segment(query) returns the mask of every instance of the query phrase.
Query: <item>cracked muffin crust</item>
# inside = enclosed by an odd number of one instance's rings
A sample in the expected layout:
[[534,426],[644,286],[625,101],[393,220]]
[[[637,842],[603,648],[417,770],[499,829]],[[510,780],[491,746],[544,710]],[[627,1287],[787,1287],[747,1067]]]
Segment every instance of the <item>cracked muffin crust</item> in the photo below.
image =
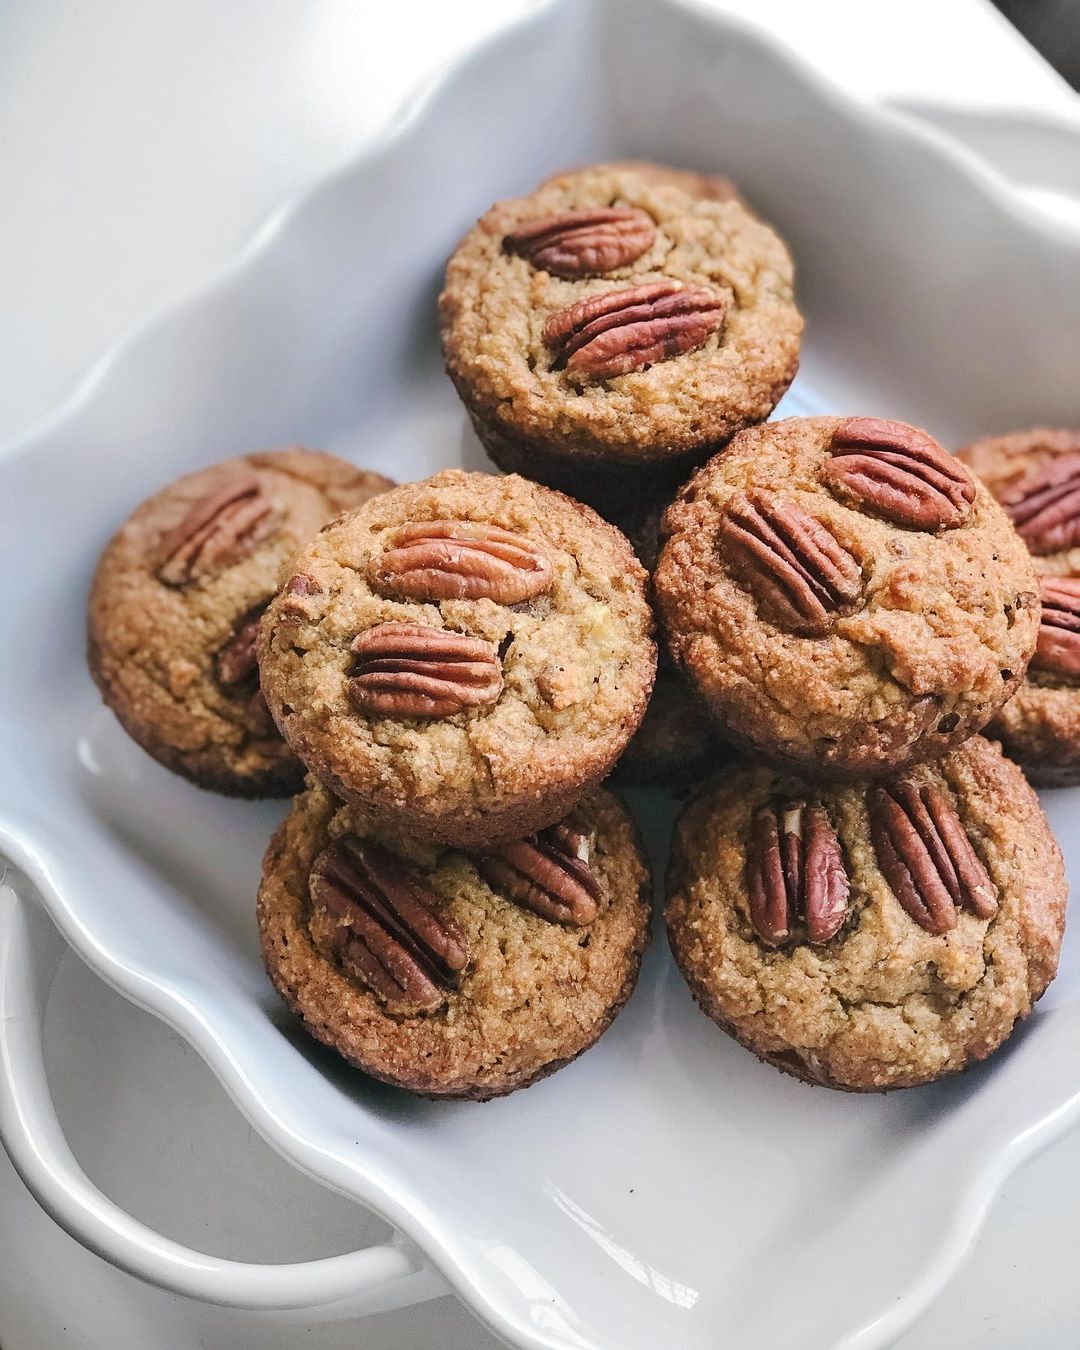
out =
[[312,773],[342,798],[409,832],[461,846],[510,840],[551,824],[606,775],[637,727],[651,691],[656,659],[643,570],[622,534],[583,505],[523,479],[452,470],[397,489],[326,528],[295,561],[294,577],[270,606],[262,622],[259,649],[263,691],[283,735]]
[[[650,873],[632,820],[616,798],[601,789],[584,798],[566,821],[575,848],[565,856],[550,846],[551,831],[502,852],[467,854],[403,835],[342,804],[313,780],[274,835],[265,858],[257,905],[263,959],[275,988],[311,1034],[374,1077],[425,1095],[485,1100],[526,1086],[563,1066],[592,1045],[610,1024],[634,988],[649,926]],[[572,898],[576,889],[587,909],[561,921],[529,908],[554,892]]]
[[665,918],[673,954],[701,1010],[761,1059],[810,1082],[854,1091],[924,1084],[985,1058],[1004,1042],[1054,978],[1063,933],[1067,887],[1061,855],[1035,795],[1018,768],[978,736],[936,764],[918,766],[883,784],[815,785],[764,766],[747,766],[691,802],[676,827]]
[[393,486],[391,481],[324,453],[295,447],[232,458],[178,480],[141,504],[108,544],[98,564],[89,597],[88,656],[91,673],[106,702],[131,737],[160,763],[205,788],[244,797],[287,795],[298,788],[304,771],[279,736],[260,695],[254,653],[255,628],[261,610],[274,594],[294,553],[332,517]]
[[766,418],[796,374],[802,320],[794,304],[792,263],[779,237],[736,201],[692,196],[651,171],[613,165],[562,175],[529,196],[495,204],[466,236],[449,261],[440,306],[446,367],[486,449],[496,463],[598,504],[637,491],[642,470],[675,483],[740,429]]
[[696,684],[728,738],[814,776],[882,774],[917,760],[940,756],[981,728],[1019,686],[1036,644],[1039,620],[1038,588],[1030,558],[1000,506],[962,464],[913,427],[871,419],[812,418],[783,420],[744,432],[685,485],[663,520],[664,548],[654,579],[658,607],[674,659]]
[[1080,430],[1037,428],[978,441],[958,452],[1010,514],[1032,554],[1040,579],[1042,618],[1036,652],[1020,690],[995,716],[987,729],[1024,768],[1032,782],[1042,786],[1060,786],[1080,783]]

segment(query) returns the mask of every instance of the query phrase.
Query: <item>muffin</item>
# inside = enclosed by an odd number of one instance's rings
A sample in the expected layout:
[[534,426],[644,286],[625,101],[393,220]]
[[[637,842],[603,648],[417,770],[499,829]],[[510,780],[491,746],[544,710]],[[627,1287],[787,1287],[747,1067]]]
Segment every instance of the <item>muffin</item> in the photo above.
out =
[[1056,786],[1080,783],[1080,431],[1036,429],[978,441],[959,453],[1003,505],[1029,549],[1040,576],[1042,617],[1036,651],[1020,689],[989,723],[989,730],[1037,785]]
[[634,173],[652,186],[670,186],[679,189],[692,198],[716,201],[742,200],[737,185],[726,176],[677,167],[651,161],[637,160],[607,162],[602,165],[566,170],[552,176],[543,183],[542,187],[582,172],[605,172]]
[[688,482],[663,519],[664,548],[653,582],[672,656],[697,687],[730,740],[815,776],[880,775],[947,752],[984,726],[1020,685],[1036,644],[1039,621],[1038,589],[1031,560],[1000,506],[964,465],[921,431],[902,423],[822,417],[781,421],[744,432]]
[[641,724],[612,771],[611,781],[621,787],[664,787],[676,790],[686,788],[732,764],[737,758],[736,752],[717,735],[702,702],[684,679],[661,654],[652,693]]
[[767,417],[796,374],[802,321],[793,299],[793,266],[780,238],[736,201],[695,197],[653,174],[615,165],[585,170],[551,180],[531,196],[498,203],[470,230],[449,261],[440,306],[446,367],[488,453],[501,468],[520,472],[600,506],[639,496],[644,479],[675,484],[737,431]]
[[[703,702],[676,667],[661,642],[658,651],[657,673],[652,693],[641,724],[612,772],[612,782],[620,786],[686,788],[734,761],[736,752],[720,738]],[[658,555],[659,526],[665,505],[664,501],[641,509],[614,514],[612,520],[626,535],[644,567],[651,573],[655,568]]]
[[88,656],[90,671],[106,702],[130,736],[161,764],[206,789],[246,797],[288,795],[299,788],[304,771],[278,734],[259,690],[254,645],[260,614],[281,583],[291,558],[328,520],[394,485],[391,481],[327,454],[297,447],[233,458],[180,479],[140,505],[107,545],[97,567],[89,597]]
[[297,558],[293,576],[263,618],[258,649],[264,695],[286,740],[315,776],[340,797],[401,831],[460,846],[481,846],[521,837],[561,819],[581,796],[605,777],[640,723],[651,689],[656,660],[643,571],[622,533],[581,504],[523,479],[452,470],[396,489],[325,529]]
[[763,1060],[806,1081],[856,1091],[918,1085],[960,1070],[999,1048],[1056,975],[1068,891],[1062,859],[1035,794],[1018,768],[978,736],[937,763],[920,765],[882,783],[816,785],[762,765],[746,766],[693,801],[680,819],[674,840],[666,921],[674,957],[703,1013]]
[[601,789],[584,798],[567,819],[532,838],[467,854],[401,834],[342,804],[313,781],[274,835],[264,861],[257,909],[262,951],[271,982],[312,1035],[375,1078],[427,1095],[484,1100],[527,1086],[566,1064],[591,1046],[610,1024],[634,987],[648,934],[650,875],[634,825],[616,798]]

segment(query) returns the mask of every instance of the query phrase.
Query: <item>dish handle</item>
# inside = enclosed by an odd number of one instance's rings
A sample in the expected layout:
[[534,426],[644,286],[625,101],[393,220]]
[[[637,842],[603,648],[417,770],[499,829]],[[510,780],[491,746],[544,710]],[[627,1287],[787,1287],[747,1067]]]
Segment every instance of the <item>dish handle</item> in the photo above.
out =
[[338,1317],[353,1316],[402,1307],[446,1294],[448,1286],[409,1244],[398,1236],[386,1243],[340,1255],[293,1264],[262,1265],[224,1259],[190,1249],[150,1229],[107,1198],[86,1176],[68,1145],[54,1107],[45,1070],[42,1033],[46,998],[64,943],[39,906],[18,893],[9,880],[0,887],[0,1138],[21,1178],[42,1208],[76,1241],[117,1268],[169,1292],[226,1307],[268,1311],[339,1305]]

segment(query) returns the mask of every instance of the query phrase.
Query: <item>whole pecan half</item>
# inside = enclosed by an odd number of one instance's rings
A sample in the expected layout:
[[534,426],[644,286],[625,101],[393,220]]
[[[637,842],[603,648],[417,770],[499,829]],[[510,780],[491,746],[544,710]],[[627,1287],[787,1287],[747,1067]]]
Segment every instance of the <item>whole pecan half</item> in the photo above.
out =
[[981,919],[991,918],[997,909],[997,892],[952,803],[937,786],[902,778],[871,790],[868,800],[871,836],[880,870],[903,908],[922,929],[937,936],[955,928],[959,908],[968,907]]
[[1046,555],[1080,546],[1080,450],[1064,454],[1025,476],[1002,498],[1002,503],[1031,552],[1036,555]]
[[1080,676],[1080,578],[1067,578],[1044,576],[1040,582],[1042,611],[1036,651],[1031,663],[1031,667],[1066,676]]
[[455,988],[468,961],[467,939],[458,924],[445,912],[437,896],[399,859],[374,843],[349,835],[327,846],[315,859],[309,877],[310,900],[335,922],[332,952],[348,972],[362,979],[392,1011],[433,1010],[444,1004],[447,990]]
[[965,465],[946,451],[925,432],[903,423],[870,418],[849,418],[837,427],[830,442],[834,454],[823,470],[824,477],[874,513],[896,523],[930,532],[957,526],[966,521],[976,494],[975,480]]
[[543,329],[543,341],[555,354],[554,368],[565,368],[600,380],[623,374],[699,348],[722,325],[726,304],[716,292],[704,287],[685,287],[672,279],[590,296],[552,315]]
[[279,523],[280,513],[262,491],[256,476],[247,474],[236,474],[193,503],[178,525],[164,535],[160,541],[157,577],[167,585],[179,587],[212,577],[249,555],[260,541],[269,536]]
[[360,634],[350,647],[358,658],[356,673],[348,682],[349,694],[358,707],[377,716],[441,718],[497,700],[503,684],[497,652],[491,643],[454,631],[413,624],[382,623]]
[[369,564],[368,581],[380,594],[425,602],[453,599],[491,599],[506,606],[534,598],[551,588],[554,571],[549,557],[527,538],[495,526],[462,520],[439,520],[408,525],[394,531],[384,552]]
[[494,891],[550,921],[579,926],[589,925],[596,918],[602,887],[590,868],[592,842],[589,836],[564,821],[525,839],[501,846],[497,851],[473,855],[478,871]]
[[862,570],[854,557],[835,538],[827,527],[792,501],[774,497],[759,488],[733,495],[720,522],[719,541],[728,561],[763,604],[779,621],[797,632],[823,632],[833,617],[857,605],[863,590]]
[[529,221],[503,239],[503,248],[523,257],[534,266],[560,277],[573,278],[604,274],[633,262],[651,247],[655,239],[655,229],[651,216],[640,210],[626,206],[572,211]]
[[769,946],[779,946],[788,940],[797,921],[804,922],[808,940],[816,945],[828,942],[841,928],[848,908],[849,883],[839,841],[823,806],[795,799],[766,803],[753,815],[747,849],[745,875],[751,920],[760,939]]

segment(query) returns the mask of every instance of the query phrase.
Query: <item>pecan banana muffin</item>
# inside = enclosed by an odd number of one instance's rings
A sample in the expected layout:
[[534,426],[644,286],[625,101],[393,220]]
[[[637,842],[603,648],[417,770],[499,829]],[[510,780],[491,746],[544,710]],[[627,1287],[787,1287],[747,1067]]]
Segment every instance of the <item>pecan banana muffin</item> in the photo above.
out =
[[1030,557],[1001,507],[961,461],[945,452],[925,431],[877,418],[819,418],[785,420],[743,432],[685,486],[663,520],[664,547],[653,585],[674,660],[692,678],[729,739],[787,766],[822,776],[881,774],[946,752],[983,727],[1020,685],[1036,645],[1039,622],[1038,587]]
[[449,261],[440,306],[446,367],[491,458],[503,469],[515,470],[600,506],[639,494],[642,475],[677,481],[740,429],[766,418],[796,374],[802,320],[794,304],[792,262],[777,235],[736,201],[691,195],[652,170],[611,164],[552,179],[529,197],[497,203],[469,232]]
[[1061,855],[1037,800],[1020,769],[979,736],[937,763],[917,766],[881,783],[815,785],[761,765],[745,767],[692,802],[676,827],[665,919],[674,956],[701,1010],[762,1059],[807,1081],[850,1090],[871,1090],[924,1084],[991,1055],[1030,1011],[1056,973],[1068,890]]
[[1080,783],[1080,431],[1040,428],[979,441],[957,453],[969,464],[1004,507],[1030,551],[1039,574],[1042,615],[1036,651],[1020,689],[989,724],[989,732],[1000,740],[1006,753],[1022,764],[1031,781],[1047,787]]
[[[685,788],[735,761],[735,751],[721,739],[701,698],[675,667],[663,644],[659,644],[656,680],[642,722],[613,771],[611,781],[621,786]],[[614,514],[613,521],[628,537],[644,567],[651,573],[655,568],[658,555],[658,534],[664,503],[640,511]]]
[[634,825],[617,799],[601,789],[589,795],[562,822],[526,839],[464,853],[406,836],[341,803],[313,781],[274,835],[264,861],[257,909],[262,949],[271,982],[313,1035],[374,1077],[424,1095],[485,1100],[527,1086],[566,1064],[591,1046],[610,1024],[634,988],[649,926],[650,875]]
[[204,788],[245,797],[288,795],[298,789],[304,772],[279,735],[259,691],[255,644],[259,616],[284,579],[282,573],[298,549],[330,519],[394,485],[391,481],[327,454],[296,447],[236,457],[182,478],[141,504],[108,544],[98,564],[89,597],[88,652],[90,671],[106,702],[130,736],[161,764]]
[[452,470],[387,493],[325,529],[296,559],[292,578],[265,613],[258,647],[263,692],[285,738],[314,775],[340,797],[409,833],[456,845],[477,846],[519,837],[560,820],[579,798],[606,775],[633,734],[648,702],[656,660],[643,570],[622,534],[583,505],[523,479]]

